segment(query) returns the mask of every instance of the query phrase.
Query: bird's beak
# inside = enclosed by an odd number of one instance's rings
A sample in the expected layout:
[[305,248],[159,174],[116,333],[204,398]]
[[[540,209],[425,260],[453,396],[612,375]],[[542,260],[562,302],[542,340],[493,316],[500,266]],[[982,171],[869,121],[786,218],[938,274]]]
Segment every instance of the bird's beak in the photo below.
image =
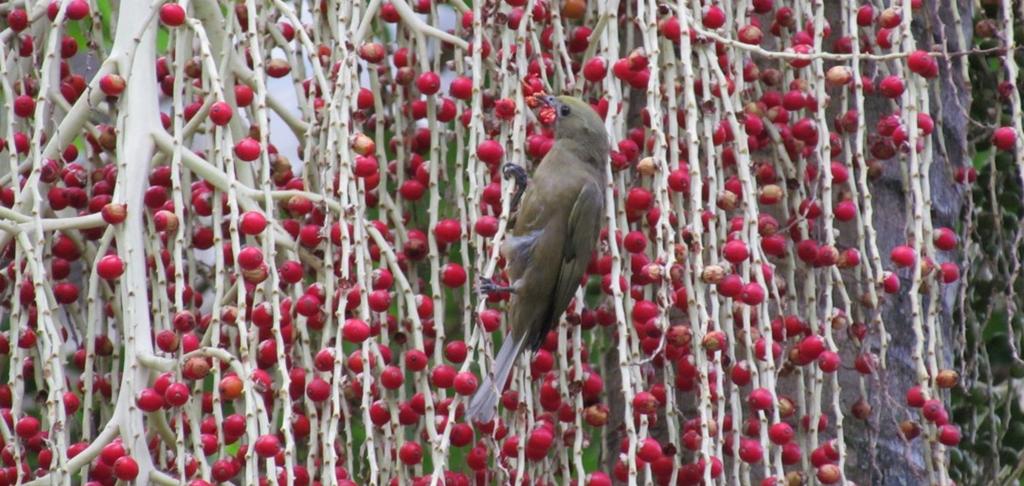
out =
[[544,106],[546,106],[554,108],[558,108],[560,104],[556,97],[548,95],[543,95],[545,96],[539,96],[537,97],[541,102]]

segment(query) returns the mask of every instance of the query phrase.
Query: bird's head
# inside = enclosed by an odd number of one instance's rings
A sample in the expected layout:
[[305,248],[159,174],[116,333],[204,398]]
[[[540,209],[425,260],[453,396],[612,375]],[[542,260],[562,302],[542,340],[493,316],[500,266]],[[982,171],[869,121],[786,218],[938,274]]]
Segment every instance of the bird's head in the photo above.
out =
[[607,145],[607,133],[603,121],[597,112],[586,102],[578,98],[562,95],[564,96],[543,96],[540,101],[553,109],[555,116],[555,125],[556,139],[571,139],[584,144],[592,143],[602,145]]

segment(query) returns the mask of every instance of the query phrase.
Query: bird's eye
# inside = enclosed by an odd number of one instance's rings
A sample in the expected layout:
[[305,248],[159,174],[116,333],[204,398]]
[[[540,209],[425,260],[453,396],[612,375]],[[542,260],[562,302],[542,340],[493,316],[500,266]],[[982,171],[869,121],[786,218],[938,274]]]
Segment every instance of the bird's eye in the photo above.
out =
[[571,111],[569,106],[565,105],[560,106],[559,114],[560,116],[564,117],[569,115]]

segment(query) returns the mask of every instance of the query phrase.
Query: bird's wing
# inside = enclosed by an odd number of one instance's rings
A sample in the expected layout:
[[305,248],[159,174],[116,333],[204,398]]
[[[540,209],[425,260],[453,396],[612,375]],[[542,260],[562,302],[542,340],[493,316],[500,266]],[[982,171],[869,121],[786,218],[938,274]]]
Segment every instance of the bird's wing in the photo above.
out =
[[586,183],[575,201],[567,223],[567,229],[558,276],[554,288],[549,312],[542,332],[533,335],[530,345],[535,350],[542,344],[549,330],[564,311],[575,294],[591,257],[600,230],[604,203],[602,191],[597,183]]

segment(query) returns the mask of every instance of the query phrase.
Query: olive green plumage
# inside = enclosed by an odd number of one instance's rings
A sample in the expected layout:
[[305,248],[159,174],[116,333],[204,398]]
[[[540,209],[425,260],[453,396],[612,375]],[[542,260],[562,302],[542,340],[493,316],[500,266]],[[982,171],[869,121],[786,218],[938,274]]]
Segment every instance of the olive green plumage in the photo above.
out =
[[486,378],[470,402],[466,417],[486,423],[493,418],[499,395],[518,356],[527,347],[536,350],[569,304],[576,292],[596,244],[602,224],[609,144],[603,121],[590,105],[574,97],[546,97],[544,101],[555,109],[557,116],[555,127],[555,143],[536,169],[517,212],[512,216],[512,229],[502,246],[501,251],[507,262],[506,270],[512,290],[507,317],[511,330],[495,359],[491,377]]

